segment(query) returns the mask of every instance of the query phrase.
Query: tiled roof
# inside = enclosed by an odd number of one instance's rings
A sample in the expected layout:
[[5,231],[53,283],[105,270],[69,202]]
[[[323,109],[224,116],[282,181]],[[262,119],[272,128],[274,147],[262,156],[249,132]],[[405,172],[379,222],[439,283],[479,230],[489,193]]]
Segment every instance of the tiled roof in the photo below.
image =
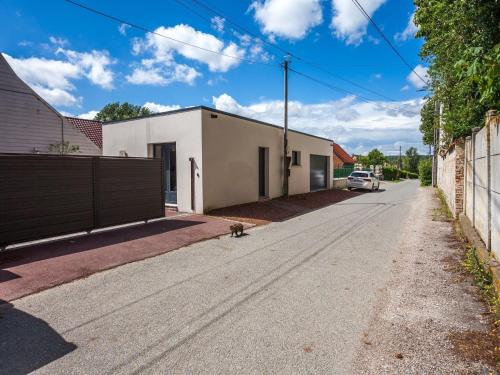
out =
[[344,162],[342,163],[350,164],[354,164],[355,162],[353,158],[339,145],[335,143],[333,145],[333,152]]
[[85,134],[89,139],[101,149],[102,149],[102,123],[99,121],[71,117],[65,118],[81,132]]

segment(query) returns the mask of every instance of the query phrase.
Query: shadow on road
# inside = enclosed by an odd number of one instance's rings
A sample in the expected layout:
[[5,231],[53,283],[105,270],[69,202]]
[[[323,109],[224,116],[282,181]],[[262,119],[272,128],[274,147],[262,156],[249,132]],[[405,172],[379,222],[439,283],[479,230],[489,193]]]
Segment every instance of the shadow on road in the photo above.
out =
[[13,305],[0,299],[0,374],[19,375],[29,373],[60,358],[76,349],[75,344],[69,343],[44,321],[20,310],[16,309]]
[[283,197],[238,205],[213,210],[208,213],[210,216],[222,217],[233,220],[251,223],[259,225],[271,222],[279,222],[343,201],[359,195],[363,193],[362,191],[351,191],[334,189],[314,192]]

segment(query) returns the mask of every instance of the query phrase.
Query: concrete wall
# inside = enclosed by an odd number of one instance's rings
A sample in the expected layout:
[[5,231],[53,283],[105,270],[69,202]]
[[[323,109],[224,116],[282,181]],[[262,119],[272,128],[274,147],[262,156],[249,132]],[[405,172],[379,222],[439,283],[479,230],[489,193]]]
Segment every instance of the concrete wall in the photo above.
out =
[[454,152],[450,152],[443,156],[439,155],[437,157],[437,185],[443,193],[446,200],[448,206],[453,213],[455,209],[455,178],[454,174],[455,168],[455,158],[456,156]]
[[496,258],[500,260],[500,132],[499,117],[490,112],[486,122],[486,126],[466,140],[465,192],[464,213],[469,219],[480,236],[487,246],[491,243],[490,248]]
[[143,118],[134,120],[103,124],[103,155],[119,156],[121,151],[125,151],[130,157],[153,157],[153,144],[176,142],[177,167],[177,202],[179,211],[186,212],[191,212],[191,174],[189,157],[194,157],[196,165],[195,182],[195,212],[203,213],[203,172],[201,120],[201,110],[195,108],[194,110]]
[[[203,109],[203,152],[204,188],[204,204],[206,210],[232,205],[253,202],[259,200],[258,175],[258,147],[265,147],[269,149],[269,198],[279,197],[282,193],[282,166],[283,132],[282,128],[261,124],[241,118],[214,112],[217,118],[211,118],[211,111]],[[310,191],[309,161],[309,154],[315,154],[327,156],[329,161],[327,181],[329,188],[331,183],[331,172],[332,160],[331,141],[289,131],[289,152],[300,151],[301,155],[301,166],[291,166],[291,173],[289,181],[289,194],[305,193]]]
[[48,104],[16,75],[0,52],[0,88],[4,89],[0,91],[0,152],[7,153],[39,153],[46,154],[50,153],[49,148],[51,144],[60,144],[62,140],[71,144],[79,146],[79,154],[86,155],[100,155],[101,151],[94,143],[65,119],[62,120],[60,114]]

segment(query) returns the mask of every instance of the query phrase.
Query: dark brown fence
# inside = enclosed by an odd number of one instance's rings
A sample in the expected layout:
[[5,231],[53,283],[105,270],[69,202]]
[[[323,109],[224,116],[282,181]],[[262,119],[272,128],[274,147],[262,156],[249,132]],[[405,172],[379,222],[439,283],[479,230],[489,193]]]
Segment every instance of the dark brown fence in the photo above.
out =
[[71,233],[155,218],[164,216],[163,168],[161,159],[36,155],[28,155],[0,154],[0,246],[47,237]]

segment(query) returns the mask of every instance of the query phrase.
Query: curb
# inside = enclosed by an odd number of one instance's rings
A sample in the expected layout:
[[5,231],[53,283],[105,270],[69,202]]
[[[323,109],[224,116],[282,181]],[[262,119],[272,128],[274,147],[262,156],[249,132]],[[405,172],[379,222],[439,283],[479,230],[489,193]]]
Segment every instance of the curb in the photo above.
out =
[[497,296],[500,294],[500,264],[496,258],[487,250],[485,245],[473,227],[469,219],[462,213],[458,216],[458,221],[464,235],[469,242],[474,246],[476,254],[482,263],[485,271],[490,272],[493,278],[494,285]]

